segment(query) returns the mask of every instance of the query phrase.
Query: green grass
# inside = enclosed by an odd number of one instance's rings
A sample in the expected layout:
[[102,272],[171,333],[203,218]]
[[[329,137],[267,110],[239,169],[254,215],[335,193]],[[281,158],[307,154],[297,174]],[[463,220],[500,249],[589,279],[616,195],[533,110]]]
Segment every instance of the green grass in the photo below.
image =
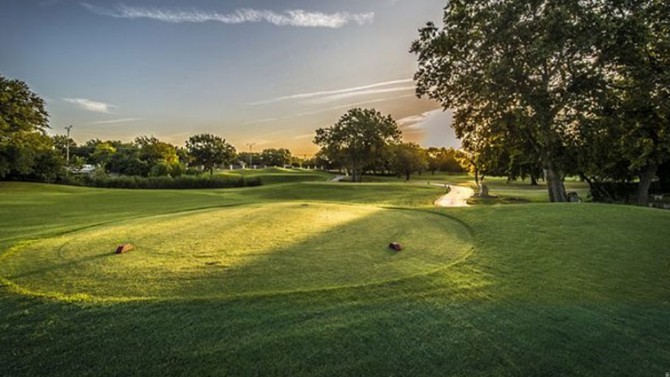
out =
[[260,178],[264,185],[269,185],[285,183],[310,182],[323,182],[328,181],[335,176],[325,171],[291,168],[264,168],[262,169],[250,169],[230,171],[231,170],[221,170],[217,171],[217,175],[221,175],[235,178],[241,176],[247,178]]
[[[513,204],[533,202],[538,203],[545,203],[549,201],[546,185],[541,180],[537,186],[532,186],[529,180],[508,181],[503,177],[486,177],[484,183],[489,186],[490,194],[496,198],[482,200],[474,198],[468,201],[471,204]],[[400,183],[418,185],[424,185],[428,183],[443,183],[468,187],[472,188],[476,193],[477,189],[473,176],[465,174],[449,174],[437,172],[436,174],[425,173],[412,175],[410,181],[405,182],[404,177],[400,178],[391,176],[365,176],[364,181],[369,182]],[[565,186],[567,191],[575,191],[585,201],[589,199],[589,185],[574,178],[570,178],[565,181]]]
[[[430,202],[442,192],[437,186],[389,183],[349,184],[299,183],[230,190],[177,191],[106,190],[14,183],[0,183],[0,276],[14,275],[0,287],[0,376],[153,375],[429,376],[600,376],[663,375],[670,367],[670,253],[670,212],[637,207],[591,204],[527,204],[446,209],[431,209]],[[264,273],[255,277],[250,268],[235,278],[242,291],[234,294],[202,271],[186,279],[176,266],[197,266],[196,259],[170,252],[170,232],[180,250],[202,238],[203,244],[189,249],[192,255],[208,248],[207,261],[224,263],[226,242],[244,242],[223,230],[221,240],[209,232],[198,233],[198,223],[207,231],[223,227],[255,229],[264,250],[275,250],[264,263],[253,266]],[[80,244],[113,239],[120,231],[139,232],[138,250],[114,258],[136,272],[88,261],[70,267],[57,264],[96,254]],[[396,255],[373,248],[390,231],[406,231],[412,237],[407,249]],[[420,261],[404,261],[404,267],[391,258],[408,255],[423,240],[422,251],[440,243]],[[329,213],[354,219],[322,229],[314,218]],[[461,234],[463,246],[474,245],[471,254],[447,253],[441,266],[434,265],[458,238]],[[164,241],[167,255],[151,261],[142,245]],[[320,245],[336,237],[348,246],[336,249],[347,258],[328,258],[330,251]],[[244,222],[244,216],[265,211],[273,221]],[[308,224],[290,222],[301,211],[307,211]],[[109,277],[96,282],[95,274],[103,273],[123,274],[120,280]],[[297,226],[305,226],[309,236],[290,233]],[[106,300],[102,298],[139,297],[144,300]],[[180,245],[183,226],[191,233]],[[143,285],[154,291],[143,296],[139,290]],[[408,223],[426,231],[417,236]],[[353,233],[349,236],[326,233],[339,230]],[[90,296],[73,296],[85,287]],[[277,233],[278,245],[273,249],[271,235]],[[152,278],[162,279],[158,287],[151,286]],[[315,250],[314,258],[298,254]],[[150,234],[159,234],[163,241],[151,239]],[[45,291],[62,295],[37,296]]]
[[[58,298],[85,298],[93,300],[106,300],[211,298],[335,288],[396,280],[438,269],[466,255],[471,250],[470,233],[460,223],[424,212],[386,209],[377,207],[307,202],[237,206],[213,210],[185,212],[151,217],[91,228],[41,240],[17,247],[0,259],[0,274],[21,288],[22,293]],[[136,247],[131,253],[120,255],[113,254],[116,245],[131,242]],[[395,240],[407,246],[403,252],[393,252],[386,246]]]

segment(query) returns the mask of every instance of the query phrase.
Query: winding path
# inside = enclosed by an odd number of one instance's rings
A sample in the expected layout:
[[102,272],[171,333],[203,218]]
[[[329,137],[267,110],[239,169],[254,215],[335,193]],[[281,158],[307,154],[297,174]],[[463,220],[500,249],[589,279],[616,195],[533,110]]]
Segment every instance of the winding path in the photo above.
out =
[[[436,207],[465,207],[469,206],[467,203],[467,199],[474,195],[474,190],[464,187],[453,185],[449,185],[450,189],[449,193],[446,194],[437,199],[434,203]],[[431,183],[431,185],[445,187],[445,184]]]

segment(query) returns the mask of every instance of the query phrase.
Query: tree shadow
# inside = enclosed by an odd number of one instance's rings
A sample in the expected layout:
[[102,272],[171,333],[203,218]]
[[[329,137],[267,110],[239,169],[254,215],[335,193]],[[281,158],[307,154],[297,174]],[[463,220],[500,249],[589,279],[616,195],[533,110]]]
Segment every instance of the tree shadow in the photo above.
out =
[[[196,297],[200,295],[228,296],[314,290],[373,284],[401,279],[438,270],[460,258],[471,250],[473,241],[469,230],[458,222],[437,214],[423,211],[384,209],[311,235],[298,243],[283,245],[249,256],[233,264],[220,263],[215,259],[202,261],[202,266],[165,294],[177,297]],[[390,242],[398,242],[404,246],[402,252],[388,248]]]

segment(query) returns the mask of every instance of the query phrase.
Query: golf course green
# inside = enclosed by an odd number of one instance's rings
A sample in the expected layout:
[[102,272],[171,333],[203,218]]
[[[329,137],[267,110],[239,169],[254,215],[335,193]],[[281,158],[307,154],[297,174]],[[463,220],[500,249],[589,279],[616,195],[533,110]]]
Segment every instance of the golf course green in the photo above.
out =
[[[15,182],[0,182],[0,376],[240,376],[599,376],[664,375],[670,368],[670,212],[647,208],[589,203],[541,203],[541,189],[512,186],[505,194],[525,204],[492,204],[458,208],[435,208],[432,203],[445,190],[422,182],[328,183],[311,174],[301,183],[294,171],[289,178],[274,176],[262,187],[201,190],[134,190],[100,189]],[[117,256],[114,247],[129,241],[136,249]],[[395,241],[406,247],[400,252],[390,251],[388,244]]]
[[[1,259],[0,274],[24,291],[55,298],[126,299],[173,299],[191,297],[221,297],[245,294],[300,291],[367,284],[399,279],[436,270],[464,256],[471,248],[470,235],[466,227],[456,221],[425,212],[316,202],[312,203],[276,203],[264,205],[247,205],[160,215],[89,228],[18,246]],[[132,252],[118,255],[113,252],[116,245],[130,242],[135,248]],[[396,241],[407,247],[401,252],[390,250],[388,244]]]

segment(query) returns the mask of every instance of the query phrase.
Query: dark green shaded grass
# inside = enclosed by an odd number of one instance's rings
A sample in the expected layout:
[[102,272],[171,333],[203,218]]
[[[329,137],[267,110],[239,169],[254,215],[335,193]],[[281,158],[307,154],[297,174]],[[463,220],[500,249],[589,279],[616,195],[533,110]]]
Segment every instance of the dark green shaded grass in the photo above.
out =
[[231,170],[219,170],[216,175],[221,175],[233,178],[239,177],[250,178],[259,178],[264,185],[269,185],[285,183],[310,182],[327,182],[335,175],[325,171],[316,170],[298,169],[274,168],[264,168],[262,169],[250,169],[230,171]]
[[[44,375],[63,376],[80,375],[175,375],[420,376],[603,376],[664,375],[670,364],[670,257],[669,212],[642,208],[581,203],[577,204],[529,204],[433,210],[467,225],[475,239],[475,252],[463,262],[434,273],[395,282],[343,289],[223,300],[194,300],[154,301],[108,304],[67,303],[20,296],[0,286],[0,376]],[[328,197],[321,188],[304,191],[314,197]],[[26,208],[12,216],[19,220],[30,212]],[[340,186],[332,186],[332,197],[338,197]],[[239,194],[243,199],[266,194]],[[25,201],[33,200],[32,195],[21,195]],[[405,190],[394,191],[402,199]],[[276,189],[294,189],[289,184]],[[91,212],[98,207],[89,202]],[[276,191],[272,200],[280,200]]]

